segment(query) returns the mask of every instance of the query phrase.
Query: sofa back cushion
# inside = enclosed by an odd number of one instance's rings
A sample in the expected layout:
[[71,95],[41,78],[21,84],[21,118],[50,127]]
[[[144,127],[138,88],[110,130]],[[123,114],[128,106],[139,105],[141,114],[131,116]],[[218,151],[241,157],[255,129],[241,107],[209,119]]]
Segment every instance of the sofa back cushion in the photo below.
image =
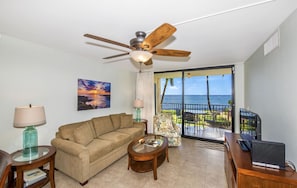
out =
[[110,117],[113,124],[114,129],[119,129],[121,126],[121,116],[126,114],[124,113],[120,113],[122,114],[111,114]]
[[91,122],[87,121],[80,126],[75,129],[74,129],[73,133],[74,139],[75,142],[83,145],[86,146],[95,138],[93,127],[90,123]]
[[97,137],[103,134],[113,131],[114,129],[110,116],[103,116],[101,117],[97,117],[92,119],[92,122],[95,130],[96,136]]
[[127,115],[122,115],[120,116],[121,124],[120,128],[126,128],[133,127],[133,118],[132,114],[125,114]]
[[80,126],[86,122],[88,121],[82,121],[84,122],[79,122],[63,125],[59,127],[59,134],[62,138],[67,140],[74,141],[74,137],[73,133],[76,128]]

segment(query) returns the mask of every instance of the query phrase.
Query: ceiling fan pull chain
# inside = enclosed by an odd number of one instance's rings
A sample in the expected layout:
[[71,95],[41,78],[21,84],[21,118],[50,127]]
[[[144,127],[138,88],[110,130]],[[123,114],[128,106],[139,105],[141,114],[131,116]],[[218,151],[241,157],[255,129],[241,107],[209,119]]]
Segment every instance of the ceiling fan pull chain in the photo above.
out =
[[138,62],[140,63],[140,66],[139,73],[142,73],[142,62]]

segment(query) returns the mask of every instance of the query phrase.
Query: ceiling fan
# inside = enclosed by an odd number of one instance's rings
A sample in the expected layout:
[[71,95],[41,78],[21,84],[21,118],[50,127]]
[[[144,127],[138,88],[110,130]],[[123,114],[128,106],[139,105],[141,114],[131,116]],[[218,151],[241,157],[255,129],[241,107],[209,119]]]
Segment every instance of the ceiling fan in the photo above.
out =
[[127,48],[128,48],[132,51],[128,52],[107,57],[102,58],[105,59],[109,59],[118,57],[126,55],[130,55],[132,59],[139,63],[143,63],[146,65],[152,65],[152,59],[151,59],[153,55],[168,56],[181,57],[185,57],[189,56],[191,52],[182,50],[164,49],[155,49],[155,47],[167,39],[176,31],[175,27],[167,23],[164,23],[152,32],[146,37],[146,33],[142,31],[138,31],[135,33],[137,37],[130,40],[130,45],[125,44],[90,34],[84,34],[84,36],[90,38],[101,41],[116,45]]

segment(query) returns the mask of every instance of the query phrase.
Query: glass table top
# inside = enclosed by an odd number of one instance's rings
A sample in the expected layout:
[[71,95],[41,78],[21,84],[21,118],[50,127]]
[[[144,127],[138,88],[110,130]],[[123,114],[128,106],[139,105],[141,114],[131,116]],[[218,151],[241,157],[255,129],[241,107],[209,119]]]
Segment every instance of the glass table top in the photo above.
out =
[[42,157],[43,156],[47,155],[49,151],[49,148],[45,147],[38,146],[38,150],[37,154],[33,155],[34,156],[24,157],[23,154],[23,150],[20,150],[13,154],[12,159],[17,162],[22,162],[31,161]]
[[138,142],[135,142],[135,143],[132,147],[133,150],[138,153],[146,153],[151,152],[157,149],[162,145],[164,141],[164,137],[156,135],[148,135],[138,140]]

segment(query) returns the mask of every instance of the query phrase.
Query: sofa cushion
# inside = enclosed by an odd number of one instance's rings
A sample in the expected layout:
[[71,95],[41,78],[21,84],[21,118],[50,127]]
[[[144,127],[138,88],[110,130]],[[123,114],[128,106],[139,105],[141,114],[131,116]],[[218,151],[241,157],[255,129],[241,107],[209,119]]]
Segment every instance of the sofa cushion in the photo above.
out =
[[130,142],[132,137],[128,134],[123,133],[115,131],[114,132],[110,132],[105,134],[98,137],[100,139],[112,141],[112,147],[115,148],[119,147],[125,144]]
[[59,127],[59,135],[64,139],[74,141],[73,131],[78,127],[82,125],[84,123],[88,121],[83,121],[85,122],[79,122],[63,125]]
[[133,127],[129,128],[121,128],[116,131],[119,132],[131,135],[132,137],[132,139],[142,136],[144,133],[144,129],[139,127]]
[[122,115],[120,116],[121,124],[120,128],[126,128],[133,127],[133,118],[132,114],[125,114],[127,115]]
[[125,115],[125,113],[120,113],[122,114],[111,114],[110,117],[113,124],[114,129],[116,129],[120,128],[121,124],[121,115]]
[[99,158],[107,154],[113,149],[112,146],[112,141],[99,139],[93,139],[87,146],[87,147],[89,151],[89,155],[90,163],[97,160]]
[[92,119],[93,124],[96,134],[97,137],[106,133],[113,131],[114,129],[110,116],[104,116],[100,117],[97,117]]
[[74,140],[75,142],[81,144],[85,146],[89,144],[94,138],[93,132],[95,132],[91,129],[93,129],[93,127],[89,122],[85,122],[80,126],[76,128],[73,132]]

